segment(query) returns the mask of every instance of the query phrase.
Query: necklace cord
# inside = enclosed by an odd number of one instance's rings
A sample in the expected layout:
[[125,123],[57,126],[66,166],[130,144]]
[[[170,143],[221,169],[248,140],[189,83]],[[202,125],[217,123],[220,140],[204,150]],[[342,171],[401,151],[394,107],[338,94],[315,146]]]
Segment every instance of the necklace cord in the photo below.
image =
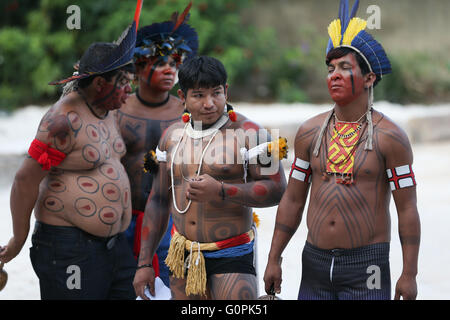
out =
[[136,96],[139,101],[144,105],[151,107],[157,107],[161,106],[165,104],[169,101],[170,95],[170,93],[168,93],[167,98],[160,102],[150,102],[143,99],[139,94],[139,90],[137,88],[136,92]]

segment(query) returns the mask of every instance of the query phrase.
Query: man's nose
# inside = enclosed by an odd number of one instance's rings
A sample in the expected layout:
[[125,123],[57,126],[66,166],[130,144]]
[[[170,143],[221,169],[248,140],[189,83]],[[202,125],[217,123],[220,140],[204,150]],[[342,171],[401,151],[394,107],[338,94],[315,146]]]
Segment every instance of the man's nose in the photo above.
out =
[[333,80],[340,79],[342,76],[340,72],[336,70],[334,70],[329,76],[331,80]]
[[164,69],[163,72],[165,74],[175,74],[176,72],[176,67],[172,66],[168,64],[167,64]]
[[128,94],[132,92],[132,88],[130,84],[130,82],[125,86],[125,90],[124,91]]
[[206,95],[203,102],[203,107],[205,108],[209,108],[207,109],[214,107],[214,102],[211,95]]

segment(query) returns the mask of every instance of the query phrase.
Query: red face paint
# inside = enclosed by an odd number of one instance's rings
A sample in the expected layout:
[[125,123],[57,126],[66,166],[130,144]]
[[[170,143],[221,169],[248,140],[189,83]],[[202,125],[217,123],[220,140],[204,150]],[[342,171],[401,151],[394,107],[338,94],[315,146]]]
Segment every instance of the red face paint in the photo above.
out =
[[356,59],[353,54],[350,53],[340,58],[330,61],[329,67],[329,73],[327,79],[327,84],[330,95],[333,101],[334,101],[340,106],[344,106],[349,104],[364,92],[364,79]]
[[110,110],[119,109],[125,102],[128,96],[131,91],[131,86],[130,88],[129,82],[122,85],[118,85],[122,82],[127,82],[124,79],[124,75],[121,71],[116,77],[115,82],[106,82],[102,88],[100,92],[98,92],[94,98],[93,104],[105,110]]
[[172,89],[175,83],[175,79],[177,68],[177,64],[173,58],[170,56],[167,62],[162,61],[153,59],[148,61],[144,68],[140,78],[151,87],[151,89],[159,91],[168,91]]

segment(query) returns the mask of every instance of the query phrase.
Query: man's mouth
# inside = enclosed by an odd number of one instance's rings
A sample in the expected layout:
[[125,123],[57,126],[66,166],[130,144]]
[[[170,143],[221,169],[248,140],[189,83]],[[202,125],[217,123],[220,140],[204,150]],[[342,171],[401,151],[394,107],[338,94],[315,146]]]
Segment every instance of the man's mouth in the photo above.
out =
[[206,113],[201,113],[202,116],[207,116],[205,117],[210,116],[211,116],[215,114],[217,112],[208,112]]
[[331,84],[331,89],[335,89],[342,88],[342,86],[337,84],[333,84],[332,86]]

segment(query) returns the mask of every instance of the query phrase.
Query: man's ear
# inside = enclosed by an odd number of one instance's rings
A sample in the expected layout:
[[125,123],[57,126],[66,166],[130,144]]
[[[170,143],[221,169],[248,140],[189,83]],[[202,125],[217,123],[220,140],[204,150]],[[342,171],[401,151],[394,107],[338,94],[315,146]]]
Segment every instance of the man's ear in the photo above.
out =
[[100,92],[103,88],[107,81],[106,80],[106,79],[100,76],[96,76],[93,80],[92,83],[93,87],[96,92]]
[[185,103],[186,98],[184,93],[180,88],[179,90],[178,88],[177,93],[179,97],[182,101],[182,103]]
[[376,80],[376,74],[374,72],[370,72],[364,76],[365,80],[365,84],[364,85],[366,89],[371,88],[369,87],[373,86],[373,85]]
[[225,99],[227,99],[228,87],[229,87],[227,82],[225,85],[224,91]]

